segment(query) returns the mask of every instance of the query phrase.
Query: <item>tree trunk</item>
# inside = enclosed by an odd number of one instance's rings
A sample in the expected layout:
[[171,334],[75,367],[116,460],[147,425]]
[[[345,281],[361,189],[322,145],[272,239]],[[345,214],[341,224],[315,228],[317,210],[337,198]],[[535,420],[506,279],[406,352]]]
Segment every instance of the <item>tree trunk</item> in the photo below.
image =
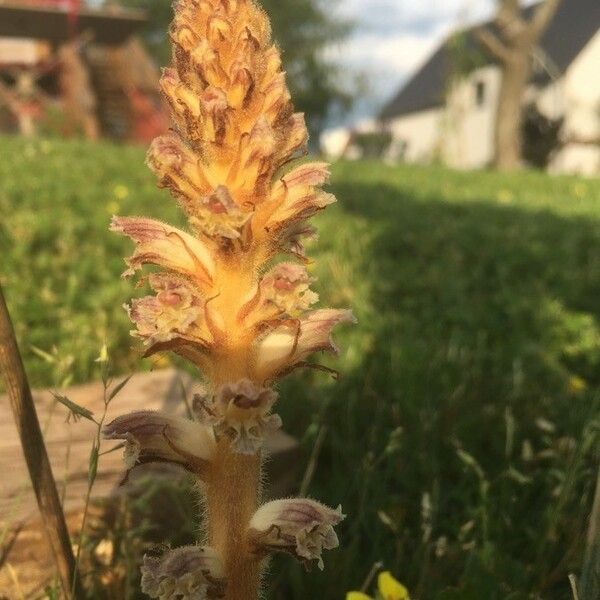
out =
[[523,108],[522,104],[531,71],[530,61],[527,51],[521,56],[517,56],[502,65],[502,80],[499,97],[499,102],[496,117],[496,147],[495,166],[500,170],[508,171],[517,169],[521,166],[523,138],[522,140]]
[[524,98],[532,71],[532,51],[536,46],[553,19],[560,4],[560,0],[547,0],[539,3],[532,17],[527,21],[521,10],[519,0],[498,0],[498,10],[496,18],[496,32],[484,27],[476,30],[476,36],[483,47],[500,66],[502,73],[502,79],[496,116],[495,131],[495,166],[501,170],[513,170],[521,165],[523,139],[522,127]]

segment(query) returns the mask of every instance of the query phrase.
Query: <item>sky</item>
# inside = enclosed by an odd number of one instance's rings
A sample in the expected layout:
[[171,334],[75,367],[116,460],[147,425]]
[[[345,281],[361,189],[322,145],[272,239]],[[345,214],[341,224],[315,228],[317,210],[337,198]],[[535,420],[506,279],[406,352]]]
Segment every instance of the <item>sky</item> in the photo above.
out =
[[[352,81],[359,74],[364,81],[364,89],[351,114],[331,122],[332,126],[352,124],[376,114],[428,57],[452,30],[493,16],[495,0],[323,0],[323,5],[330,5],[334,16],[349,19],[355,26],[353,33],[347,41],[329,49],[332,58],[344,68],[345,75]],[[99,4],[103,0],[88,0],[88,4]],[[525,5],[536,0],[524,0]]]
[[493,16],[494,0],[338,0],[337,13],[352,20],[355,24],[354,32],[349,40],[329,50],[335,61],[344,66],[345,74],[360,73],[365,77],[367,92],[357,104],[352,114],[344,118],[344,125],[375,114],[381,106],[395,94],[401,86],[429,56],[443,39],[454,29]]

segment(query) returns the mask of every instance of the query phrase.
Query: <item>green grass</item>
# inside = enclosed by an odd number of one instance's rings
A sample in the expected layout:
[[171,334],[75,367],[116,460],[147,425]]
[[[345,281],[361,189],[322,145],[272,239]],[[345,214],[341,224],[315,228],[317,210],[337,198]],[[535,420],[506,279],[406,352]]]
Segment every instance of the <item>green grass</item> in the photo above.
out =
[[[375,163],[343,163],[335,166],[333,187],[341,202],[318,219],[322,239],[310,249],[324,302],[354,308],[360,324],[337,335],[343,351],[339,360],[323,359],[344,374],[338,383],[317,372],[297,375],[282,383],[281,411],[287,429],[302,440],[303,458],[297,468],[300,481],[320,426],[328,429],[309,494],[333,505],[341,502],[349,517],[341,529],[342,549],[328,554],[326,572],[306,575],[286,557],[272,567],[270,599],[342,599],[346,590],[359,587],[375,561],[380,560],[422,600],[515,600],[531,598],[570,599],[567,575],[581,567],[586,521],[593,495],[600,423],[600,181],[547,177],[542,174],[457,173],[440,168],[390,167]],[[105,145],[0,139],[0,277],[12,310],[30,378],[36,386],[87,380],[95,374],[94,359],[106,338],[118,372],[141,367],[122,304],[136,291],[119,277],[130,244],[106,231],[111,214],[145,214],[181,224],[181,216],[167,195],[155,190],[153,177],[143,166],[143,150]]]

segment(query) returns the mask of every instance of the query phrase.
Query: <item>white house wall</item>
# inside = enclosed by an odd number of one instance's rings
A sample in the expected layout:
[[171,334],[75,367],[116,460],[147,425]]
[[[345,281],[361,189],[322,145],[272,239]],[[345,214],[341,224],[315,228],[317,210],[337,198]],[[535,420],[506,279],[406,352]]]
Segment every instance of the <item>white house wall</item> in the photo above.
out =
[[[448,97],[441,133],[444,163],[455,168],[469,169],[485,167],[492,162],[494,155],[494,142],[495,118],[501,79],[500,69],[494,66],[486,66],[475,71],[466,79],[456,84]],[[477,84],[483,85],[483,102],[477,103]]]
[[[489,164],[493,160],[494,146],[494,123],[500,79],[500,73],[497,67],[492,66],[478,69],[464,81],[456,85],[454,89],[449,95],[447,106],[402,115],[388,122],[387,129],[392,133],[393,141],[386,158],[393,160],[401,160],[411,163],[425,163],[440,159],[451,167],[466,169],[480,168]],[[484,86],[484,102],[478,105],[476,92],[478,82]]]
[[386,157],[391,160],[400,160],[412,163],[427,163],[433,160],[440,146],[440,123],[443,110],[436,108],[430,110],[408,113],[388,122],[386,129],[392,133],[392,142]]
[[597,106],[600,101],[600,30],[599,30],[569,67],[566,74],[566,79],[565,92],[568,100],[576,102],[588,106]]
[[551,120],[557,120],[564,117],[567,110],[565,91],[565,79],[562,77],[543,88],[537,90],[537,95],[529,99],[535,102],[536,106],[542,115]]
[[552,159],[550,167],[553,172],[564,172],[588,175],[597,174],[600,170],[600,30],[590,41],[568,69],[564,79],[565,122],[561,134],[563,146]]
[[[495,121],[501,82],[501,71],[497,66],[489,65],[475,71],[461,83],[456,84],[449,94],[446,106],[402,115],[387,122],[386,128],[392,133],[393,141],[387,155],[387,159],[418,163],[440,160],[455,168],[466,169],[483,168],[492,163],[494,155]],[[526,102],[536,102],[538,109],[548,118],[555,119],[564,116],[565,121],[561,136],[563,147],[551,158],[550,171],[592,175],[600,173],[600,30],[570,66],[565,75],[541,90],[530,85],[526,94]],[[484,85],[484,97],[482,102],[477,101],[477,83]]]

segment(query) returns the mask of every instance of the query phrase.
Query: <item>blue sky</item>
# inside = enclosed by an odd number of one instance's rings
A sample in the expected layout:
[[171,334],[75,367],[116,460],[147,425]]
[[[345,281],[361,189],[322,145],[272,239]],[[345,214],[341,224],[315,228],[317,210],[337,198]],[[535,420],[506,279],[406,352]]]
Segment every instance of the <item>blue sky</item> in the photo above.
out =
[[369,92],[358,104],[353,114],[346,120],[353,121],[372,114],[399,89],[401,85],[427,58],[446,35],[453,29],[489,17],[493,14],[494,0],[338,0],[335,12],[356,22],[356,28],[351,38],[343,44],[330,49],[335,60],[346,67],[348,73],[361,72],[367,79]]

